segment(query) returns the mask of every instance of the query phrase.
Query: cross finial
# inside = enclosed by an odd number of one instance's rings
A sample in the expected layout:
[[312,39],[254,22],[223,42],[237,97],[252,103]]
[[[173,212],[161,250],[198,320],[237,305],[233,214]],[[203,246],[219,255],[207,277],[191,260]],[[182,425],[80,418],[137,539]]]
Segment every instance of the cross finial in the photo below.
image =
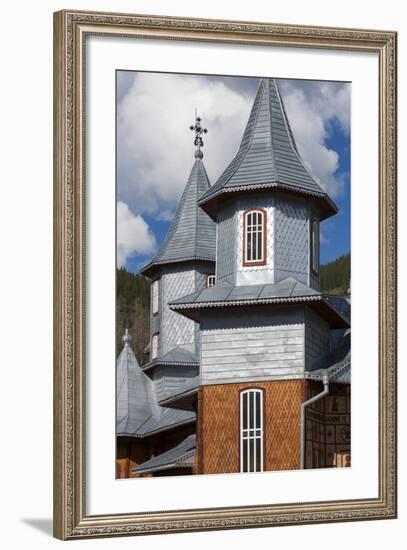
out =
[[195,111],[195,124],[190,126],[190,130],[195,132],[194,144],[197,148],[195,152],[195,157],[203,159],[203,154],[200,148],[204,146],[202,135],[203,134],[207,133],[207,129],[202,127],[201,122],[201,117],[197,116]]

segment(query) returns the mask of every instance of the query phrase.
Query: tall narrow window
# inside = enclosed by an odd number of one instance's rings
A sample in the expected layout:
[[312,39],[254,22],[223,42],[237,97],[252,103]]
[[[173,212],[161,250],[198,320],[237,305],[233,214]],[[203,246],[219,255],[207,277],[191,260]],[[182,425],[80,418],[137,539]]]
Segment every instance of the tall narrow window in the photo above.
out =
[[259,472],[263,471],[263,390],[259,389],[252,389],[241,392],[240,397],[240,468],[241,472]]
[[311,266],[313,271],[317,274],[319,270],[319,229],[318,222],[315,218],[311,222]]
[[151,349],[151,358],[152,360],[157,358],[158,356],[159,335],[158,333],[157,333],[152,336]]
[[266,265],[266,211],[262,209],[252,209],[254,210],[249,210],[244,213],[243,250],[243,265],[247,266]]
[[159,284],[160,286],[159,278],[152,283],[152,311],[153,315],[154,315],[158,314],[159,310]]
[[206,288],[209,288],[215,285],[216,283],[216,276],[212,274],[207,274],[206,277]]

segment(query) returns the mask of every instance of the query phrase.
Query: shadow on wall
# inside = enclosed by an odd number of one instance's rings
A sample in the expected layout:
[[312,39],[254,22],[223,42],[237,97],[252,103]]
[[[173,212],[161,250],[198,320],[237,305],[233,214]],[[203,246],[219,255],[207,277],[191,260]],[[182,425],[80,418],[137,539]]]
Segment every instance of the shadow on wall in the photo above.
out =
[[53,532],[53,522],[52,518],[21,518],[21,522],[32,527],[33,528],[50,536],[52,536]]

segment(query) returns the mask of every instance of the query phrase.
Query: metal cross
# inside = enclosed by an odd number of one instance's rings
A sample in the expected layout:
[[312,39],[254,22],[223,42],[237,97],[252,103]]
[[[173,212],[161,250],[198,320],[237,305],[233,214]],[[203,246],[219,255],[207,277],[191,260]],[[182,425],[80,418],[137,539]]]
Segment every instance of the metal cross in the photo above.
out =
[[196,116],[195,123],[195,124],[190,126],[190,130],[195,132],[195,136],[194,145],[198,147],[198,149],[204,145],[202,138],[202,134],[206,134],[208,130],[206,128],[202,128],[201,123],[201,117]]

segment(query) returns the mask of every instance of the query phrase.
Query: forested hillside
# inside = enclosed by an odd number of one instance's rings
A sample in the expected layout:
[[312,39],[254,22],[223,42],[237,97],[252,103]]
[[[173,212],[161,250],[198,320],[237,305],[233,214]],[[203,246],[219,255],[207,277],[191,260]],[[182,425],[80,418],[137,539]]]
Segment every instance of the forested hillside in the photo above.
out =
[[351,258],[350,253],[346,255],[342,256],[331,262],[321,266],[321,291],[328,294],[343,295],[347,295],[350,284],[350,279],[351,275],[350,270],[350,263]]
[[135,275],[127,271],[123,267],[117,270],[116,291],[117,291],[116,310],[116,354],[118,355],[122,348],[122,343],[121,338],[126,327],[128,327],[133,338],[132,346],[140,365],[144,363],[146,359],[143,355],[143,351],[149,341],[149,330],[150,286],[149,281],[141,275]]
[[[150,282],[141,275],[136,275],[122,268],[117,270],[117,290],[116,313],[117,317],[116,328],[116,351],[118,356],[122,348],[121,338],[127,325],[133,338],[132,347],[141,366],[148,358],[142,352],[149,342],[149,326],[150,318],[149,314],[150,302]],[[350,284],[350,254],[339,257],[334,261],[321,266],[321,291],[328,294],[347,295]]]

